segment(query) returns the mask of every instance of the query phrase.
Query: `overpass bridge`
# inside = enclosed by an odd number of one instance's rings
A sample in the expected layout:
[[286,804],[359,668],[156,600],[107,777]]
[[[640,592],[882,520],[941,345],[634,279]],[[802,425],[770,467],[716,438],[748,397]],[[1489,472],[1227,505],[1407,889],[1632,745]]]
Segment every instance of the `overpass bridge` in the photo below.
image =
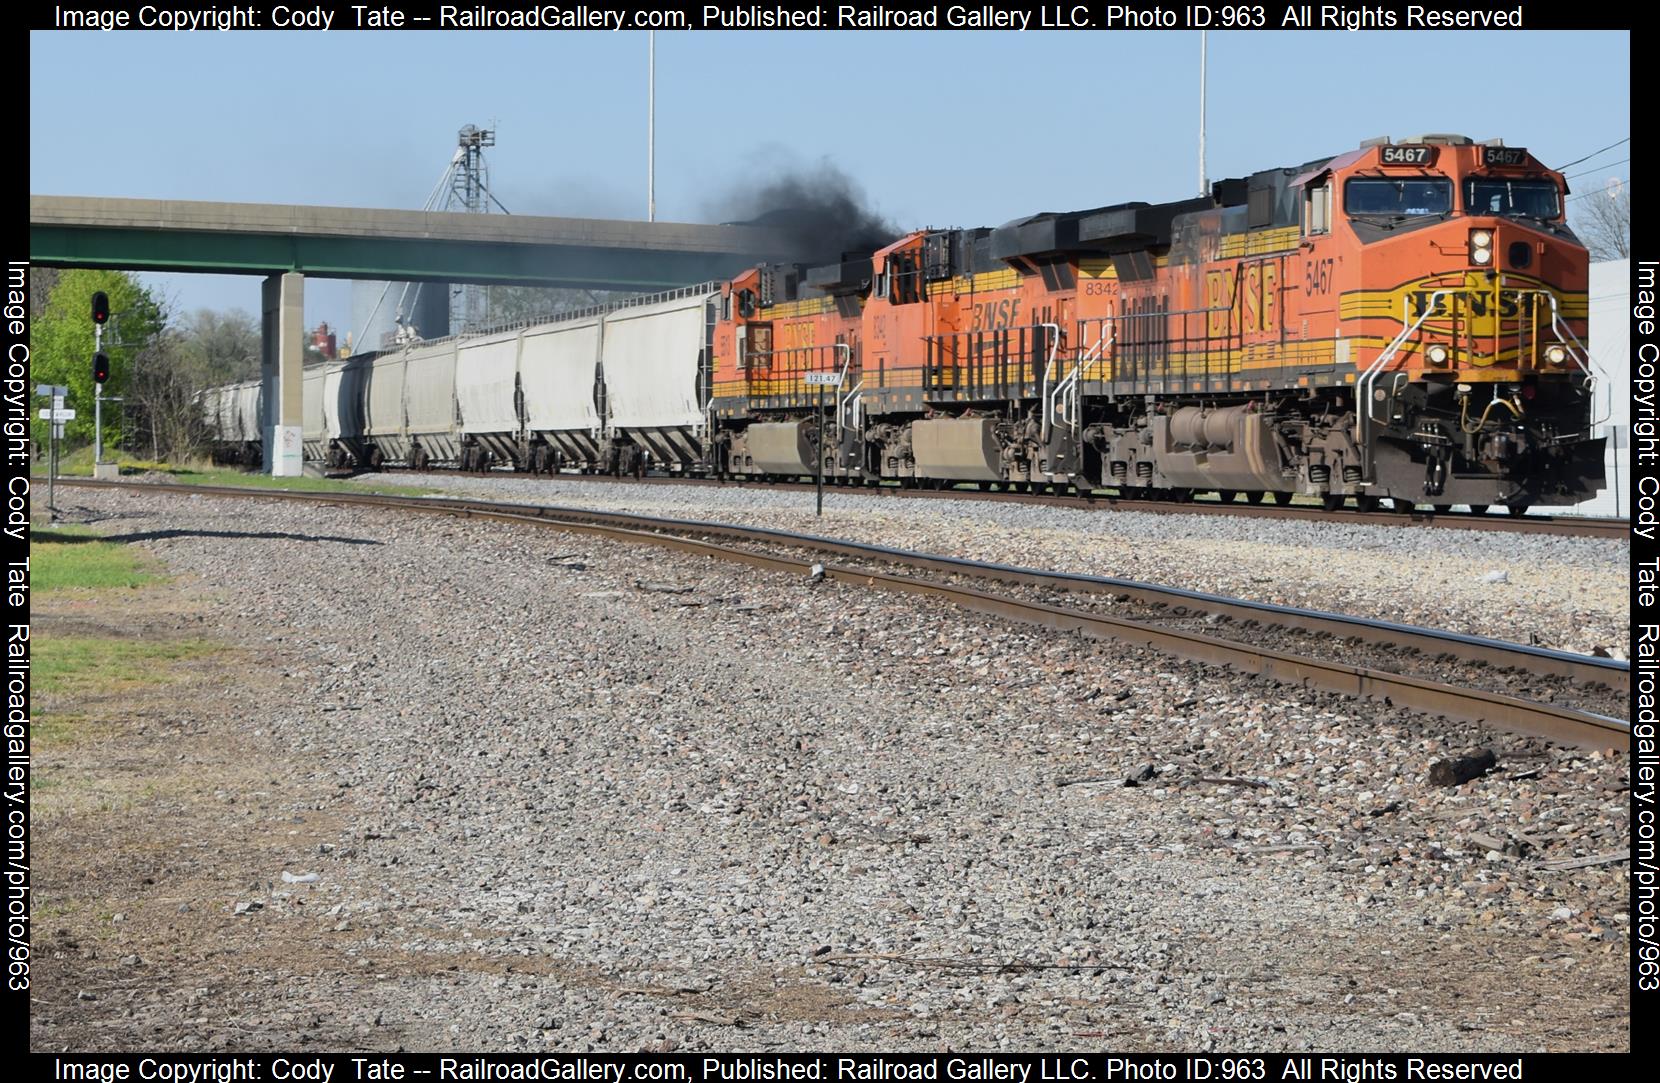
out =
[[788,258],[789,244],[779,232],[758,227],[286,205],[30,195],[30,261],[52,267],[263,275],[262,299],[263,363],[267,407],[266,460],[274,475],[300,474],[301,376],[304,337],[303,288],[305,276],[651,291],[727,277],[762,260]]

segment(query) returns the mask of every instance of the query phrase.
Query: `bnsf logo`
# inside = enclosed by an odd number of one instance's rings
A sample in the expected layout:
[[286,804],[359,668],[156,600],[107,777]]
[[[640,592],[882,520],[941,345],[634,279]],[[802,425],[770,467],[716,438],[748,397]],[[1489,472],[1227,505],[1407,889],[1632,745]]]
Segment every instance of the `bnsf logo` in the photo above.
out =
[[1014,326],[1019,311],[1020,303],[1019,299],[1006,299],[1008,300],[977,303],[973,307],[972,331],[1000,330]]
[[[1416,290],[1409,293],[1414,318],[1424,316],[1428,309],[1430,317],[1447,317],[1454,314],[1448,297],[1442,296],[1435,299],[1433,310],[1429,310],[1430,299],[1436,291],[1430,290]],[[1524,312],[1531,312],[1533,304],[1532,295],[1519,297],[1513,293],[1500,295],[1497,312],[1501,318],[1513,318]],[[1492,312],[1491,295],[1475,291],[1458,305],[1459,314],[1477,317],[1486,317]]]

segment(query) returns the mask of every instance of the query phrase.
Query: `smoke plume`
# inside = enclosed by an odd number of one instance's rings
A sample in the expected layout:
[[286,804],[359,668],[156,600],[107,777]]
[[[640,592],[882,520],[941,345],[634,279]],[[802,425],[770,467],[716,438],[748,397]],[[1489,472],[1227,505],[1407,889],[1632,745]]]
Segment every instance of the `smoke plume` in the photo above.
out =
[[826,264],[838,261],[844,253],[868,253],[890,243],[905,232],[868,205],[864,193],[852,179],[825,159],[812,169],[793,168],[741,184],[715,202],[722,222],[761,225],[784,233],[792,246],[794,259],[811,264]]

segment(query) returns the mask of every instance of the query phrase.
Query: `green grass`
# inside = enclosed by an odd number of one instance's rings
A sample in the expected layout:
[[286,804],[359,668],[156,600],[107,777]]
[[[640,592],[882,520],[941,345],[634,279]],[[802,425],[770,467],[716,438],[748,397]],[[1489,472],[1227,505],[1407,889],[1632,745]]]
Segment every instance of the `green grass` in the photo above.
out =
[[[204,656],[223,649],[221,645],[205,639],[162,640],[88,635],[37,634],[32,641],[31,691],[40,696],[72,694],[80,705],[140,688],[166,684],[178,677],[172,665],[187,659]],[[31,737],[37,744],[72,740],[98,721],[79,711],[42,710],[37,706],[31,721]]]
[[132,687],[165,683],[172,678],[167,664],[221,650],[219,644],[203,639],[170,640],[71,634],[45,634],[35,638],[31,683],[34,691],[50,695],[70,691],[95,694],[118,691]]
[[94,589],[137,588],[160,579],[153,560],[141,551],[124,544],[97,540],[97,536],[85,527],[61,526],[32,528],[30,551],[30,588],[36,595],[70,589]]
[[[31,690],[44,697],[70,696],[70,710],[36,710],[31,722],[32,737],[43,742],[72,740],[103,719],[87,714],[84,706],[133,689],[168,683],[177,678],[176,662],[222,650],[220,644],[200,638],[160,639],[152,637],[46,632],[37,631],[31,640]],[[136,546],[105,540],[88,527],[76,525],[36,526],[31,529],[30,562],[30,590],[37,595],[128,590],[166,580],[157,561]]]

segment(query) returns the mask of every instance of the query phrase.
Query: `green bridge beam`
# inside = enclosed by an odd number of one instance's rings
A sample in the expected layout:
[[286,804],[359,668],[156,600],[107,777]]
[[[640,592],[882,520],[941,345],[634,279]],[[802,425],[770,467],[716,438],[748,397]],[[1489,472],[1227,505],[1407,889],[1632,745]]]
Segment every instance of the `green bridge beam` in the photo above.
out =
[[399,239],[215,233],[31,225],[30,261],[45,266],[267,275],[278,272],[298,272],[313,277],[458,282],[536,286],[650,290],[682,286],[730,276],[754,264],[757,258],[728,253],[661,251],[603,247]]
[[640,290],[676,287],[729,276],[766,259],[782,259],[790,240],[771,229],[739,226],[303,206],[30,195],[30,258],[47,266],[269,275],[289,272],[322,277]]

